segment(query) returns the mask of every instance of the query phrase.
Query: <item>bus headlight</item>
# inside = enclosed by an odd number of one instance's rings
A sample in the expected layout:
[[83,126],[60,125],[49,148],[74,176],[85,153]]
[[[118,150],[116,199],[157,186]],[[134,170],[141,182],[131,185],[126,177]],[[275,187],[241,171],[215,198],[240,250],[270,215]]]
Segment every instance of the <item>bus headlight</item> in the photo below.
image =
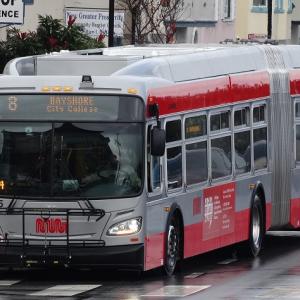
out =
[[108,229],[107,234],[109,236],[121,236],[134,234],[139,232],[142,226],[142,218],[140,217],[139,217],[132,219],[128,220],[115,224]]

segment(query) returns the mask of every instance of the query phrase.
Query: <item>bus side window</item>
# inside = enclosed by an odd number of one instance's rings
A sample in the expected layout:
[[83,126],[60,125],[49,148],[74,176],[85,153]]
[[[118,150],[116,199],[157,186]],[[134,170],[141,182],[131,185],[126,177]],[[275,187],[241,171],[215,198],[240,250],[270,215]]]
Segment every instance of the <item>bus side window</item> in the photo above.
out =
[[186,182],[187,186],[207,181],[208,177],[207,151],[207,118],[206,114],[200,114],[202,115],[192,116],[185,119],[185,138],[186,144],[185,148],[186,152]]
[[296,102],[295,105],[295,119],[296,125],[295,129],[296,129],[295,140],[296,146],[295,144],[296,150],[296,162],[299,163],[300,161],[300,102]]
[[151,130],[153,126],[154,125],[149,125],[147,129],[147,174],[148,192],[152,193],[161,189],[161,172],[160,157],[153,156],[149,153],[151,152],[150,147],[150,142]]
[[234,111],[234,142],[235,164],[235,174],[237,175],[247,173],[251,171],[251,141],[250,118],[250,111],[249,107],[243,107],[245,108],[238,109]]
[[267,168],[268,163],[267,150],[267,131],[266,108],[266,104],[262,104],[253,108],[253,140],[254,162],[254,169],[257,170],[263,169]]
[[231,152],[231,136],[224,136],[226,137],[216,138],[211,140],[211,161],[212,175],[212,179],[215,179],[228,176],[231,175],[232,171]]
[[213,133],[213,131],[224,130],[229,130],[230,128],[230,111],[226,111],[222,112],[219,112],[221,113],[211,115],[210,122],[210,129]]
[[299,162],[300,162],[300,125],[296,125],[296,161]]
[[181,119],[171,120],[166,123],[166,131],[167,151],[166,149],[167,157],[167,170],[168,190],[177,189],[182,187],[183,180],[182,169],[182,140],[181,123]]

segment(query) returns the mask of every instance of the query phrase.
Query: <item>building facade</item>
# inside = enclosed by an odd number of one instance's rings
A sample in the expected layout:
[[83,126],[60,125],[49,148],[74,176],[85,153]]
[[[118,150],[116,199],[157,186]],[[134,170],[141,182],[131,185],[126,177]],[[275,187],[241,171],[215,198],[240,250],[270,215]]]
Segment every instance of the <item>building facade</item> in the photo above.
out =
[[[268,0],[237,0],[236,35],[241,39],[265,40],[268,36]],[[294,4],[295,0],[272,0],[272,34],[271,39],[275,40],[282,44],[293,43],[297,43],[298,37],[298,23],[300,20],[300,5]]]
[[235,39],[235,26],[236,4],[236,0],[185,0],[184,5],[184,9],[176,24],[177,28],[176,35],[176,42],[195,43],[217,43],[229,39]]
[[[60,19],[66,22],[68,17],[68,12],[76,15],[77,19],[76,23],[81,22],[85,27],[86,31],[89,31],[91,36],[97,36],[99,33],[99,23],[97,24],[93,24],[93,18],[101,18],[96,14],[100,12],[107,13],[100,16],[102,17],[101,23],[103,26],[102,31],[107,30],[108,20],[108,0],[45,0],[41,1],[35,0],[23,0],[24,4],[24,25],[13,25],[14,27],[19,28],[22,32],[35,31],[38,25],[38,15],[43,15],[41,16],[49,15],[56,19]],[[0,39],[6,39],[6,27],[2,25],[0,32]],[[106,29],[104,25],[104,24],[106,24]]]

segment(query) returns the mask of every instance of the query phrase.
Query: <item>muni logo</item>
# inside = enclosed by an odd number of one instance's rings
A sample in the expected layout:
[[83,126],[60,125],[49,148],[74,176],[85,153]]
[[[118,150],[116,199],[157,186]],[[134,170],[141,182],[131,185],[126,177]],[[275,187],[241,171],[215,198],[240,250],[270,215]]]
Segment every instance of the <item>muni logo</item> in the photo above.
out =
[[45,220],[42,218],[37,218],[36,221],[36,233],[67,233],[67,222],[59,218],[49,218]]

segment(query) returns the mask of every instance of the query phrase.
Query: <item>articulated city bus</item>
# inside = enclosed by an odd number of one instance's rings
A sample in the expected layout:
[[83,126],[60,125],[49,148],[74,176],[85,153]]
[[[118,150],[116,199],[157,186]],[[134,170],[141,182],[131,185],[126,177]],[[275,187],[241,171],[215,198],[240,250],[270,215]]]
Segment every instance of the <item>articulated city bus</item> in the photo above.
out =
[[242,242],[252,256],[259,255],[266,230],[274,228],[300,228],[300,59],[298,46],[221,46],[207,47],[185,46],[127,47],[100,49],[98,54],[87,51],[21,58],[12,61],[6,67],[0,82],[0,260],[1,265],[30,267],[56,265],[117,267],[148,270],[162,266],[167,274],[172,275],[179,261],[221,247]]

